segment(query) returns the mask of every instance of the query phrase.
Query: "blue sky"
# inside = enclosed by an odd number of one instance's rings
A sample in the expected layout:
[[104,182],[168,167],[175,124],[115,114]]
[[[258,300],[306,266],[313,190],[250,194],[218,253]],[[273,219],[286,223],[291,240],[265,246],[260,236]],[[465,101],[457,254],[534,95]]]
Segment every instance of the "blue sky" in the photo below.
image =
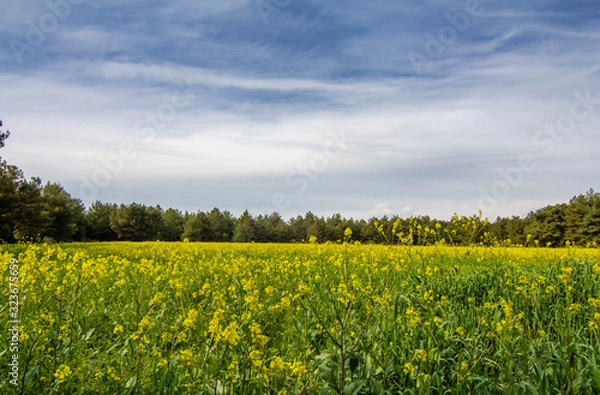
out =
[[488,216],[522,214],[545,205],[561,202],[592,187],[600,190],[600,4],[596,1],[476,1],[354,1],[260,0],[148,1],[27,0],[4,2],[0,23],[0,117],[13,133],[1,155],[29,175],[56,182],[89,205],[95,200],[123,203],[134,201],[193,211],[217,206],[239,215],[246,207],[255,214],[277,210],[287,217],[306,212],[362,217],[387,214],[416,214],[447,218],[455,212],[469,215],[480,209]]

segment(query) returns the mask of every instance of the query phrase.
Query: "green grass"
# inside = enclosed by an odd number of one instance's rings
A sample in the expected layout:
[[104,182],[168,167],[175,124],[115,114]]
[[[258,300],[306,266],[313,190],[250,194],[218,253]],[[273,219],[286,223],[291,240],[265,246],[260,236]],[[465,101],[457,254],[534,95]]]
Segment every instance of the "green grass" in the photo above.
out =
[[[237,394],[320,393],[324,394],[561,393],[600,393],[600,329],[600,255],[597,250],[463,247],[394,247],[355,245],[284,245],[165,243],[100,243],[44,246],[2,246],[5,271],[1,310],[3,324],[9,326],[9,261],[14,256],[19,262],[20,333],[18,386],[11,385],[7,373],[0,380],[0,393],[53,394]],[[2,331],[1,363],[8,371],[10,332]]]

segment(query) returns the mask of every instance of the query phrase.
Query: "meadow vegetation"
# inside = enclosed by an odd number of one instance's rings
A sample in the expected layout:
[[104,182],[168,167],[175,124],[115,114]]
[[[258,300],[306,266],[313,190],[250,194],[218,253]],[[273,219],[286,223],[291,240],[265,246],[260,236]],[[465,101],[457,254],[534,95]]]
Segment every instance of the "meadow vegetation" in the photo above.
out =
[[[181,243],[81,243],[54,245],[2,245],[0,259],[7,269],[11,258],[18,258],[20,290],[20,386],[11,385],[6,374],[0,380],[0,392],[34,394],[418,394],[465,393],[600,393],[600,256],[597,249],[458,246],[365,245],[353,242],[349,228],[342,243],[273,244]],[[1,366],[7,366],[10,356],[7,349],[10,333],[2,331],[0,351]],[[2,320],[7,319],[8,286],[2,288]]]

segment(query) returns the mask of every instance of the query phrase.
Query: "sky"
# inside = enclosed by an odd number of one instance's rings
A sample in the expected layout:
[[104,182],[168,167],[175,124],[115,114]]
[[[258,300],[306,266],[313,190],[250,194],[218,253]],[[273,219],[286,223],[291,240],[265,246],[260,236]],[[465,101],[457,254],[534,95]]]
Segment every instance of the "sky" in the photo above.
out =
[[141,1],[25,0],[3,2],[0,18],[0,118],[12,134],[1,154],[4,159],[43,181],[58,182],[88,206],[96,200],[119,203],[135,202],[194,211],[218,207],[238,215],[246,208],[254,215],[277,211],[287,218],[310,211],[326,216],[336,213],[355,218],[388,215],[427,215],[446,220],[456,213],[470,215],[481,210],[486,217],[520,215],[600,187],[600,3],[596,0],[420,0],[416,1],[208,0]]

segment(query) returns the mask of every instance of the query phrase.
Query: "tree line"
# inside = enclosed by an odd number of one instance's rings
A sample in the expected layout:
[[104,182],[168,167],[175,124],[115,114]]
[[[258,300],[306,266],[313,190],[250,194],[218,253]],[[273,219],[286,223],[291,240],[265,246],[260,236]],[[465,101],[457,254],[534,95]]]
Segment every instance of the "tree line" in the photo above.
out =
[[[449,220],[432,219],[428,216],[416,216],[405,219],[395,216],[365,219],[344,218],[338,213],[326,218],[309,212],[286,220],[277,212],[252,216],[247,210],[237,218],[232,213],[215,208],[209,211],[184,212],[171,208],[165,210],[159,206],[148,206],[136,203],[118,205],[98,201],[86,208],[81,200],[74,198],[58,183],[44,183],[38,178],[26,179],[20,168],[9,164],[0,157],[0,243],[53,241],[58,242],[83,241],[141,241],[145,240],[227,242],[339,242],[350,239],[364,243],[394,243],[417,245],[440,243],[459,245],[481,244],[490,245],[500,244],[533,246],[537,245],[557,247],[566,245],[593,246],[600,244],[600,194],[592,190],[574,197],[567,203],[551,205],[532,212],[524,217],[498,218],[491,223],[480,214],[468,217],[455,215]],[[0,131],[0,149],[11,133]]]

